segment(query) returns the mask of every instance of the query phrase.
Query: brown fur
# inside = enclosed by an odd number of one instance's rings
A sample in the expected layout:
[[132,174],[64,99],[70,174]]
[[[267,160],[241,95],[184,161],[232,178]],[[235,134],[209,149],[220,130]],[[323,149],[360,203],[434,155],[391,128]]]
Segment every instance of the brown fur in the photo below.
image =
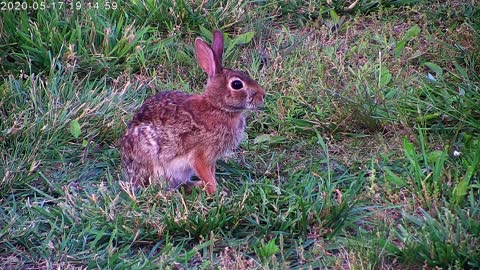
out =
[[[208,80],[205,92],[200,95],[190,95],[182,92],[174,91],[161,92],[147,99],[131,120],[121,142],[121,154],[123,168],[129,180],[138,185],[146,185],[156,181],[159,177],[166,180],[170,188],[175,188],[181,185],[200,185],[189,180],[194,173],[201,179],[201,183],[209,194],[215,193],[216,189],[215,168],[215,162],[226,153],[236,148],[242,139],[245,126],[245,120],[242,112],[247,109],[256,108],[262,104],[265,93],[258,83],[242,72],[223,68],[221,62],[223,47],[223,35],[218,31],[214,31],[213,51],[202,39],[197,39],[195,43],[197,59],[201,67],[208,75]],[[235,90],[229,86],[229,82],[237,78],[243,82],[244,87],[239,90]]]

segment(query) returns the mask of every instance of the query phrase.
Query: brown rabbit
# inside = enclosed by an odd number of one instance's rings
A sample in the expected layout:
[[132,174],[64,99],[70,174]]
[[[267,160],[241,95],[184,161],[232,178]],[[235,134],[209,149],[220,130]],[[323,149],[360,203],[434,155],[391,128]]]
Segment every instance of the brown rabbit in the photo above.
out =
[[[147,185],[160,179],[166,181],[171,189],[184,185],[188,187],[202,185],[210,195],[216,192],[215,165],[217,160],[238,146],[244,135],[245,119],[242,112],[248,109],[255,109],[263,103],[265,92],[258,83],[243,72],[222,67],[223,41],[223,35],[219,30],[213,32],[213,43],[211,48],[200,38],[195,39],[195,50],[197,61],[202,69],[208,76],[206,90],[200,95],[192,95],[177,91],[167,91],[148,98],[133,117],[121,142],[121,155],[123,168],[129,180],[138,185]],[[190,180],[194,174],[202,180],[197,182]]]

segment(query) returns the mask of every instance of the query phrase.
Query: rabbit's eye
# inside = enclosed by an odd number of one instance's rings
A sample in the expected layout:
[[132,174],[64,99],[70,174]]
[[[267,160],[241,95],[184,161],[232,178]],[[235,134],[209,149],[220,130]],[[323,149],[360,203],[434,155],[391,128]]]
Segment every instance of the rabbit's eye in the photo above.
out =
[[243,88],[243,84],[242,81],[238,80],[235,80],[231,82],[231,87],[236,90],[242,89]]

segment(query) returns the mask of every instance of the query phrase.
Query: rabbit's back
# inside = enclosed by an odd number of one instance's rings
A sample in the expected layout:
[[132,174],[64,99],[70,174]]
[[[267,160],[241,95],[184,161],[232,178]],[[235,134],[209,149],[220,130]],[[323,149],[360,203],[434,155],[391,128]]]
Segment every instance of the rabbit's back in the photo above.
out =
[[158,126],[180,125],[185,126],[185,124],[178,122],[179,120],[190,121],[188,117],[183,120],[182,113],[179,109],[191,96],[191,95],[178,91],[163,91],[146,99],[128,125],[128,128],[144,124],[152,124]]
[[192,118],[189,113],[181,109],[183,104],[191,95],[182,92],[174,91],[165,91],[157,94],[147,99],[140,108],[129,123],[126,133],[122,141],[122,148],[128,152],[138,152],[141,154],[156,154],[168,158],[169,154],[176,151],[172,151],[168,148],[177,148],[181,135],[192,131]]

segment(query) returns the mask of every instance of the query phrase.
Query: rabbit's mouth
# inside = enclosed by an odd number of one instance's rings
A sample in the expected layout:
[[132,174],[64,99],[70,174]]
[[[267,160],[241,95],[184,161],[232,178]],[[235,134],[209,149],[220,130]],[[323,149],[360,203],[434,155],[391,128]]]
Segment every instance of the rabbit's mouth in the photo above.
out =
[[247,103],[246,109],[251,110],[256,110],[262,107],[263,105],[263,100],[259,100],[254,98],[255,97],[250,97]]

